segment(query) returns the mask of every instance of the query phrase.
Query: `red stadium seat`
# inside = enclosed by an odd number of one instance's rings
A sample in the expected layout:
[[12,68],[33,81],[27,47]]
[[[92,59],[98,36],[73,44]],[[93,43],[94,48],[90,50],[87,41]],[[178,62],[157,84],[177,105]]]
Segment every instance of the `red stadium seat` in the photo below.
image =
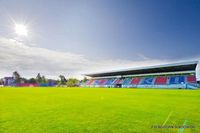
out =
[[94,80],[89,80],[89,83],[88,81],[87,85],[91,85],[92,84]]
[[99,81],[99,85],[104,85],[105,84],[107,80],[105,79],[103,79]]
[[117,79],[114,83],[115,84],[121,84],[122,82],[122,80],[121,79]]
[[86,85],[90,85],[88,84],[92,81],[88,80],[87,80]]
[[131,84],[135,84],[133,85],[139,84],[139,83],[141,79],[139,78],[133,78],[131,82]]
[[191,83],[195,83],[196,81],[196,77],[194,75],[191,75],[187,76],[187,82]]
[[167,84],[167,77],[157,77],[155,81],[155,84],[160,85]]

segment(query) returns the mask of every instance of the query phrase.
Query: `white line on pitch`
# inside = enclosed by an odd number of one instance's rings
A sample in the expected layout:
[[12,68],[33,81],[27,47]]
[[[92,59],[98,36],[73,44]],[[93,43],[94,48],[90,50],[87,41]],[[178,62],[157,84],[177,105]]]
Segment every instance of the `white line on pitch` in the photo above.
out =
[[165,121],[162,125],[163,127],[169,119],[171,115],[173,112],[172,110],[168,115]]

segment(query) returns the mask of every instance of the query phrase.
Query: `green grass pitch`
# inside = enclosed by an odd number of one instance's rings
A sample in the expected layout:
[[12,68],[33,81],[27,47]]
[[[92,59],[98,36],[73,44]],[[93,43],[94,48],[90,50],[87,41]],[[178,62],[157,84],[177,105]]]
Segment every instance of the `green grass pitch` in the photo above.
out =
[[[97,133],[155,133],[159,132],[164,133],[188,133],[192,132],[196,133],[200,133],[200,90],[178,90],[156,89],[128,89],[84,88],[37,88],[0,88],[0,133],[77,133],[82,133],[86,132]],[[180,126],[185,124],[187,126],[193,126],[193,128],[153,128],[151,127],[157,125],[172,126]]]

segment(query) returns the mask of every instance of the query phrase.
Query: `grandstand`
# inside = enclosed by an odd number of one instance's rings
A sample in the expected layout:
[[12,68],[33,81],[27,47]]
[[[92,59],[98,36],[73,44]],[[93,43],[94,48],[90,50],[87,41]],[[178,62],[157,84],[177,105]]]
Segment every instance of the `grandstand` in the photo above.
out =
[[195,89],[199,87],[200,79],[200,66],[199,61],[193,61],[189,62],[186,62],[170,64],[154,66],[137,68],[106,72],[96,73],[86,74],[84,75],[90,77],[90,79],[86,81],[87,82],[81,84],[81,86],[86,87],[106,87],[127,88],[182,88]]

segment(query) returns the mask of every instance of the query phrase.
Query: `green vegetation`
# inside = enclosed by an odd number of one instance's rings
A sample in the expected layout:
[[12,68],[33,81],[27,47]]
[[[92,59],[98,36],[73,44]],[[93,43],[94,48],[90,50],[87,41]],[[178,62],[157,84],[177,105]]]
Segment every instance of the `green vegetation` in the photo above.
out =
[[80,81],[74,78],[69,78],[66,84],[68,87],[74,87],[78,85],[79,82]]
[[[199,107],[200,103],[200,90],[180,90],[146,89],[119,89],[97,88],[93,89],[83,88],[49,88],[43,87],[39,88],[15,88],[0,88],[0,133],[57,133],[81,133],[85,132],[112,133],[153,133],[160,132],[164,133],[173,132],[180,132],[187,133],[191,132],[198,133],[200,132],[200,118],[199,120],[200,111]],[[186,129],[163,128],[163,129],[152,128],[152,125],[174,125],[178,126],[183,124],[195,126],[194,128]]]

